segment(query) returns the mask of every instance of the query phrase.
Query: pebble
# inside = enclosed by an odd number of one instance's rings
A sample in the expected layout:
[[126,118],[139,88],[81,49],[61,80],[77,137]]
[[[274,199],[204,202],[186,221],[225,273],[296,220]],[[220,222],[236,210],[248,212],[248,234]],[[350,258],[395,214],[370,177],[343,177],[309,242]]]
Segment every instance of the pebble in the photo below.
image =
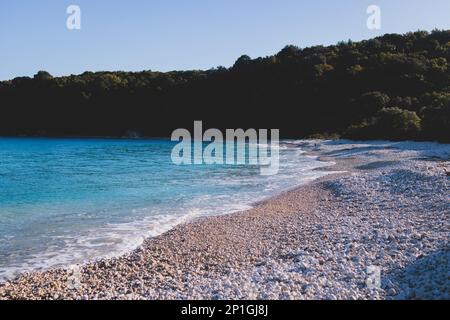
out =
[[[449,234],[450,226],[450,210],[448,198],[448,179],[441,167],[448,167],[448,162],[417,160],[416,151],[401,151],[390,149],[370,149],[348,158],[333,158],[337,169],[348,173],[332,174],[269,200],[250,210],[225,216],[207,218],[177,227],[169,232],[153,239],[148,239],[135,251],[118,258],[100,260],[80,267],[83,282],[80,287],[69,289],[67,283],[67,270],[55,269],[40,273],[28,273],[12,281],[0,284],[0,299],[257,299],[448,299],[450,295],[448,272],[450,264]],[[325,144],[319,146],[323,153],[332,152],[333,145]],[[381,158],[391,164],[377,168]],[[355,146],[341,144],[342,149]],[[377,280],[378,275],[382,286],[377,287]],[[376,286],[369,289],[368,282]],[[369,169],[357,169],[363,165]]]

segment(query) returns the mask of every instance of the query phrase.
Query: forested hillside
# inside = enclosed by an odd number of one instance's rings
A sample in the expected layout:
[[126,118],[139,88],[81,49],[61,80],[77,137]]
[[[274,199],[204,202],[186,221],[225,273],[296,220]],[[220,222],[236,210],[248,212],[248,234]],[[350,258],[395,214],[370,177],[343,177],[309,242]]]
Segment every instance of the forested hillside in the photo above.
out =
[[254,59],[244,55],[229,69],[221,67],[210,70],[160,73],[151,71],[137,72],[86,72],[82,74],[55,78],[45,71],[38,72],[33,78],[21,77],[0,83],[0,135],[81,136],[124,136],[136,133],[141,136],[169,136],[175,128],[191,128],[194,120],[203,120],[205,128],[279,128],[281,136],[298,138],[316,135],[336,135],[357,139],[405,139],[450,141],[450,30],[427,32],[420,31],[403,35],[391,34],[361,42],[344,42],[331,46],[318,46],[307,48],[288,46],[275,55]]

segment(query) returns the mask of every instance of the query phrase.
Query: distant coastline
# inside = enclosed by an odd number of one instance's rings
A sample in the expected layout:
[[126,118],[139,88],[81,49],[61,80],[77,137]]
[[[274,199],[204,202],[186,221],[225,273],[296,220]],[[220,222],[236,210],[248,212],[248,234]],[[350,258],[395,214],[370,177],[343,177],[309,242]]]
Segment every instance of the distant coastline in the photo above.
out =
[[347,138],[355,140],[409,140],[450,142],[450,80],[448,76],[450,68],[450,30],[435,30],[431,32],[420,31],[403,34],[388,34],[373,39],[356,42],[349,41],[330,46],[318,46],[305,48],[289,45],[275,55],[253,59],[243,54],[230,69],[221,67],[208,70],[161,72],[150,71],[136,72],[86,72],[80,75],[54,77],[46,71],[40,71],[33,77],[22,77],[0,82],[0,135],[9,136],[106,137],[168,137],[176,128],[190,128],[194,120],[203,120],[208,128],[255,128],[280,129],[281,138]]

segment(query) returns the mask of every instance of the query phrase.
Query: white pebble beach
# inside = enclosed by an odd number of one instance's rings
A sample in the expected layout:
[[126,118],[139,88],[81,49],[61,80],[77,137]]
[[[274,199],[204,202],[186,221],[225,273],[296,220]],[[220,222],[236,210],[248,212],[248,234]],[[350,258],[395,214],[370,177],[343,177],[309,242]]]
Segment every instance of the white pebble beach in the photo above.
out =
[[[0,299],[330,299],[450,299],[450,250],[449,155],[450,145],[427,143],[387,143],[381,142],[365,143],[321,141],[297,141],[292,143],[324,161],[334,161],[336,165],[328,168],[330,174],[257,204],[250,210],[226,215],[201,218],[185,223],[157,237],[145,240],[139,248],[123,256],[100,260],[75,267],[54,269],[24,274],[14,280],[0,284]],[[380,285],[368,286],[372,270],[379,270]]]

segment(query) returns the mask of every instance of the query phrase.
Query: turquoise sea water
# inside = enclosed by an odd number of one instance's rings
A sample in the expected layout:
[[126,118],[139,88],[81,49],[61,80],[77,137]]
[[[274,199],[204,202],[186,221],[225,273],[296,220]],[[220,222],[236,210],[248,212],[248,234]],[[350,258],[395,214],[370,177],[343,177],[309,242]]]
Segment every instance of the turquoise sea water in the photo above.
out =
[[26,139],[0,138],[0,280],[12,277],[23,271],[44,269],[53,266],[74,264],[101,257],[108,257],[123,253],[139,245],[145,237],[158,235],[178,224],[199,216],[222,214],[249,208],[253,203],[324,174],[312,169],[330,165],[303,154],[300,149],[292,147],[280,147],[280,173],[273,176],[261,176],[258,166],[204,165],[185,165],[179,166],[172,164],[170,156],[175,143],[163,140],[62,139]]

